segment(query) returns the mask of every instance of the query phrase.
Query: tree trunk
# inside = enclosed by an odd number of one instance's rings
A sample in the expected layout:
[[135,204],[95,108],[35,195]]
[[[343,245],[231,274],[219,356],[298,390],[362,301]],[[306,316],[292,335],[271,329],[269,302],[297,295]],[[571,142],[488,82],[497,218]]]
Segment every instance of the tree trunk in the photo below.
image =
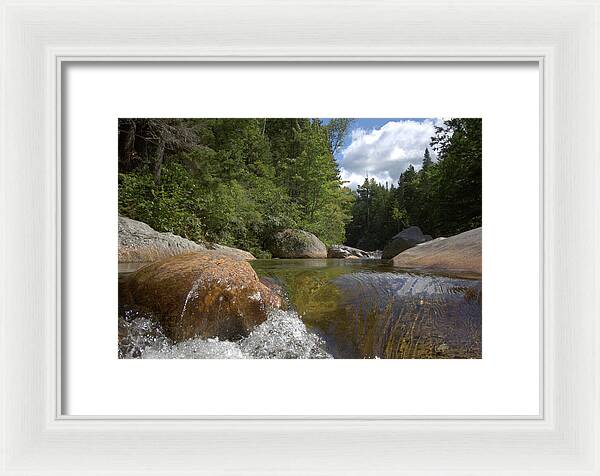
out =
[[164,157],[165,146],[165,142],[162,138],[158,145],[157,151],[157,155],[155,160],[154,175],[154,182],[156,186],[160,185],[162,168]]
[[134,150],[136,130],[136,125],[135,121],[130,121],[127,125],[127,130],[120,129],[119,134],[119,161],[123,164],[125,164],[126,168],[129,170],[131,160]]

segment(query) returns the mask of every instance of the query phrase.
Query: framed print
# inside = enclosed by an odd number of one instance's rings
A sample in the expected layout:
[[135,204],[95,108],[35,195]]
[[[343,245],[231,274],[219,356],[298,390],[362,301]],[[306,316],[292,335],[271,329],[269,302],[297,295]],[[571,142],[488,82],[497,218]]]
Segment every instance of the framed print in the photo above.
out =
[[[540,183],[539,158],[539,66],[532,62],[434,65],[372,63],[366,71],[363,64],[305,62],[301,64],[144,65],[75,63],[64,67],[60,75],[71,89],[63,92],[63,129],[73,131],[62,144],[63,170],[71,179],[62,183],[63,197],[78,196],[64,207],[62,219],[81,226],[63,228],[63,241],[72,244],[63,260],[63,280],[72,291],[63,298],[62,345],[69,357],[63,364],[61,410],[69,415],[148,415],[158,407],[167,415],[314,417],[318,416],[353,417],[483,416],[537,418],[542,413],[539,304],[540,242],[539,225]],[[350,96],[354,118],[347,121],[350,130],[335,157],[327,139],[330,118],[307,119],[322,111],[343,117]],[[452,152],[435,151],[431,137],[446,137],[454,126],[452,147],[462,147],[463,182],[452,199],[445,183],[455,183]],[[176,142],[185,136],[201,142],[181,151],[165,147],[159,185],[155,181],[156,139],[166,127]],[[440,258],[454,243],[460,247],[443,262],[412,266],[393,261],[430,248],[427,256]],[[502,245],[502,232],[487,232],[517,226],[523,235],[518,249]],[[221,384],[200,400],[192,397],[202,391],[203,382],[177,374],[183,370]],[[327,246],[330,251],[343,243],[354,253],[372,253],[362,258],[326,258]],[[193,211],[199,234],[178,225],[182,213]],[[178,95],[146,100],[165,83],[174,84]],[[159,379],[181,396],[171,400],[155,390]],[[235,388],[243,381],[253,388],[252,396],[240,401]],[[320,81],[326,84],[289,97],[287,90]],[[378,92],[354,96],[364,83],[379,84]],[[96,135],[111,135],[111,141],[88,148]],[[521,171],[515,175],[504,159],[512,154]],[[429,98],[410,94],[428,81]],[[455,92],[451,98],[433,88],[441,82]],[[312,245],[298,250],[284,244],[306,240]],[[440,385],[453,391],[442,401],[436,396]],[[503,184],[508,182],[522,193],[506,195]],[[117,92],[109,97],[93,93],[101,87]],[[396,244],[406,247],[406,234],[418,244],[403,251]],[[431,111],[443,111],[447,118],[426,117]],[[380,388],[376,405],[369,396],[373,388]],[[124,150],[118,168],[113,150]],[[391,117],[396,110],[408,111],[409,117]],[[421,392],[402,392],[403,387],[423,387]],[[521,264],[518,276],[511,272],[514,260]],[[125,144],[135,128],[133,150]],[[99,292],[104,302],[88,307]],[[257,118],[268,104],[270,118]],[[420,204],[425,192],[433,204]],[[103,316],[116,314],[120,325]],[[422,167],[431,146],[430,165]],[[401,218],[391,221],[394,206]],[[97,229],[91,243],[87,229]]]
[[220,3],[2,3],[1,209],[2,399],[0,474],[334,474],[600,474],[598,451],[598,249],[598,82],[600,13],[596,2],[404,3],[374,2],[292,3],[235,1]]

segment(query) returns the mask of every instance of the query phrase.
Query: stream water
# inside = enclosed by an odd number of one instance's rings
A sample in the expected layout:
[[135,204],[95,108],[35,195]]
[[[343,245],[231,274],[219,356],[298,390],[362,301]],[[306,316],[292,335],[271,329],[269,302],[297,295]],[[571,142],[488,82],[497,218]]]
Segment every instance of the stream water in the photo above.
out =
[[252,260],[252,265],[261,279],[270,286],[279,287],[288,301],[290,309],[286,311],[272,311],[267,321],[257,327],[248,337],[236,342],[197,338],[175,344],[165,337],[156,318],[123,304],[119,307],[119,357],[127,358],[481,358],[481,279],[415,273],[399,270],[378,259],[297,259]]

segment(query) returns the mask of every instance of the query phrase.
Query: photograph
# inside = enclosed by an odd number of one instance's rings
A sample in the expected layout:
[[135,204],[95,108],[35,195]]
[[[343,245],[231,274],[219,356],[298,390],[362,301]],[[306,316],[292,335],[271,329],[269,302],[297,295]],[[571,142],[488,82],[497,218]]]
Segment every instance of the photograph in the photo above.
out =
[[403,118],[118,118],[118,271],[118,359],[482,359],[482,119],[453,117]]

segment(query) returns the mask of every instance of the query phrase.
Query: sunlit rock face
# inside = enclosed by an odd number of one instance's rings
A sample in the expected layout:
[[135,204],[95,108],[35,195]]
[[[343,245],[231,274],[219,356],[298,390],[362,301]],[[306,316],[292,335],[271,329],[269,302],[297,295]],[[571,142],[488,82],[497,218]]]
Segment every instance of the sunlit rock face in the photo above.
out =
[[400,253],[421,243],[423,243],[432,239],[431,235],[424,235],[419,227],[413,226],[405,229],[393,237],[391,241],[384,247],[382,254],[382,259],[390,259]]
[[430,271],[448,271],[467,275],[480,276],[482,271],[482,228],[477,228],[451,237],[439,239],[418,245],[395,256],[392,261],[394,266]]
[[273,237],[270,249],[273,257],[280,258],[327,258],[327,247],[313,234],[302,230],[292,229],[286,229],[277,233]]
[[241,250],[209,242],[198,243],[174,234],[158,232],[145,223],[120,216],[118,222],[118,238],[119,242],[118,255],[119,263],[149,263],[167,257],[194,251],[212,250],[215,256],[227,256],[237,259],[248,260],[255,259],[251,253]]
[[142,307],[153,312],[159,319],[166,335],[174,341],[179,341],[197,336],[234,340],[246,336],[258,325],[266,320],[269,310],[282,307],[282,298],[260,282],[255,272],[247,262],[205,252],[196,252],[177,255],[161,260],[142,268],[133,274],[120,286],[120,301]]
[[365,251],[355,248],[344,245],[332,245],[327,248],[327,257],[335,259],[361,258],[366,259],[375,258],[376,254],[372,252]]

